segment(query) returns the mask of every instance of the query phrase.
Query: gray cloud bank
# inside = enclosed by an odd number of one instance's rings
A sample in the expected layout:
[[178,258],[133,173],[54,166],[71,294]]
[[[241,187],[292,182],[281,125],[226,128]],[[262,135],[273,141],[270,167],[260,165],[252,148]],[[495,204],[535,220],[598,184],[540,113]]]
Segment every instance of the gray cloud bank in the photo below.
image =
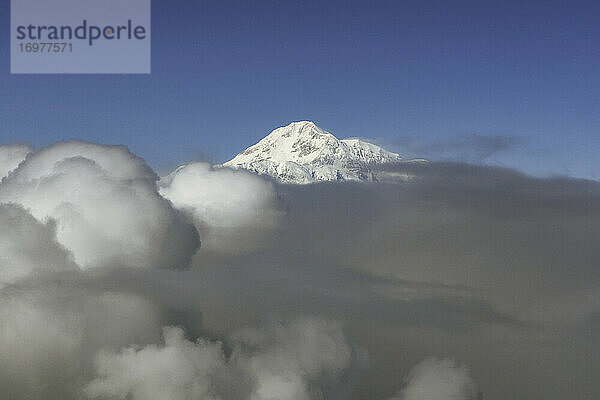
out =
[[509,135],[486,135],[474,133],[464,133],[447,140],[431,142],[425,142],[417,139],[405,138],[399,141],[398,145],[402,150],[402,154],[406,153],[415,157],[422,157],[433,160],[449,160],[466,162],[479,163],[497,154],[509,152],[514,150],[523,145],[522,139]]
[[555,399],[592,400],[598,392],[600,285],[598,270],[600,227],[600,183],[562,178],[535,179],[511,170],[454,163],[401,164],[382,167],[380,184],[329,183],[301,186],[279,185],[250,174],[194,163],[160,179],[143,161],[122,147],[66,141],[37,151],[0,146],[3,174],[0,195],[0,390],[10,399],[140,399],[305,400],[320,399],[387,400]]

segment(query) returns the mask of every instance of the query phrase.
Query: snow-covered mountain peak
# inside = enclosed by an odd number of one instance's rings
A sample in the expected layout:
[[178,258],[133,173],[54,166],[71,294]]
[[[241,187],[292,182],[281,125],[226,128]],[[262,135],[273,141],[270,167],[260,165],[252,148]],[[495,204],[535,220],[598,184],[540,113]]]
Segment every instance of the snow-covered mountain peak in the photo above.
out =
[[390,152],[378,146],[359,139],[339,139],[310,121],[299,121],[276,129],[267,136],[223,165],[227,167],[246,169],[262,175],[268,175],[281,182],[301,184],[330,180],[371,181],[376,180],[371,169],[374,164],[397,162],[403,160],[398,154]]

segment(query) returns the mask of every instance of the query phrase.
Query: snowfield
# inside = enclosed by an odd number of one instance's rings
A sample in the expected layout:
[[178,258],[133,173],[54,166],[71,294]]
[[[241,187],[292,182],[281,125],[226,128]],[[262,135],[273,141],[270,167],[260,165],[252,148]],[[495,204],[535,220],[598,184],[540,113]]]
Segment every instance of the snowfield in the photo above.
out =
[[245,169],[261,175],[267,175],[282,183],[299,184],[306,184],[322,181],[362,181],[369,182],[378,180],[371,168],[376,164],[400,162],[404,159],[398,154],[386,150],[378,146],[359,139],[339,139],[330,133],[320,128],[310,121],[299,121],[274,130],[270,134],[229,161],[222,165],[234,169]]

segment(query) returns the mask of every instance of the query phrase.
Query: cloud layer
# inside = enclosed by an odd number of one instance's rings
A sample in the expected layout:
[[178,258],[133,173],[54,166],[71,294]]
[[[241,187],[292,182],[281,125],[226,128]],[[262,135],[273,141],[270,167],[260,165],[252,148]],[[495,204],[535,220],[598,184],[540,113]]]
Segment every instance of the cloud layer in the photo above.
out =
[[124,148],[71,141],[36,150],[24,148],[5,164],[0,192],[0,388],[7,399],[102,399],[339,400],[416,399],[453,400],[527,398],[590,400],[599,390],[600,335],[596,334],[600,312],[600,280],[597,270],[600,205],[600,183],[562,178],[537,179],[506,169],[452,163],[402,164],[382,167],[380,184],[330,183],[299,186],[279,185],[247,173],[193,163],[160,180],[144,161]]

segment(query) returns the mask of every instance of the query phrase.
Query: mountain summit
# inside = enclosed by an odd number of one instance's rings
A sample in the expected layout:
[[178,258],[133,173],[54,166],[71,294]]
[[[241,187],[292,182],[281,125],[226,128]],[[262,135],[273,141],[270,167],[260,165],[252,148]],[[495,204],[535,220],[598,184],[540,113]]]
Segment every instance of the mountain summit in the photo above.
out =
[[270,134],[223,165],[235,169],[246,169],[262,175],[268,175],[283,183],[305,184],[320,181],[375,181],[376,179],[371,169],[376,164],[398,162],[403,160],[398,154],[390,152],[378,146],[359,139],[339,139],[309,121],[302,121],[292,123],[274,130]]

